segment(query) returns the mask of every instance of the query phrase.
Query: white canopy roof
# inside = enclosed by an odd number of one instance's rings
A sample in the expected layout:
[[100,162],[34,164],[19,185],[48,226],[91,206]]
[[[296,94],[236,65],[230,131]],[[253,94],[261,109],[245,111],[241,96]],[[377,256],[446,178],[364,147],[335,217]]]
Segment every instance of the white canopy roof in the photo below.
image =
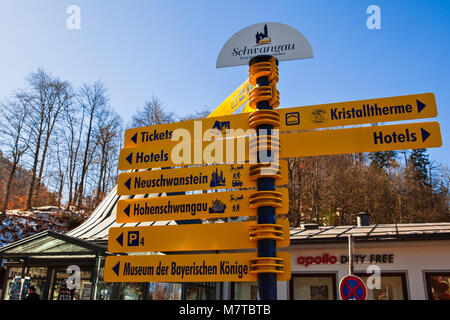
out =
[[67,233],[68,236],[75,237],[82,240],[89,241],[108,241],[108,230],[112,227],[129,227],[142,226],[161,225],[178,224],[174,221],[164,221],[154,222],[138,223],[120,224],[116,222],[116,213],[118,200],[125,199],[159,197],[166,194],[154,194],[130,196],[117,196],[117,187],[116,185],[111,191],[103,200],[84,223]]

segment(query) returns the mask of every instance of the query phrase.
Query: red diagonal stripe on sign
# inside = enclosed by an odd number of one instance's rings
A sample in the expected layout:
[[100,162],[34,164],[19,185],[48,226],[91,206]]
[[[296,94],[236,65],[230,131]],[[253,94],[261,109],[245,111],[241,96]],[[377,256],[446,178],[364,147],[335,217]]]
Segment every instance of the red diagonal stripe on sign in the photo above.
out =
[[361,296],[360,298],[356,293],[356,291],[361,285],[361,283],[359,281],[356,286],[352,288],[348,283],[348,282],[343,283],[345,284],[350,291],[344,298],[344,300],[347,300],[353,293],[357,300],[361,300]]

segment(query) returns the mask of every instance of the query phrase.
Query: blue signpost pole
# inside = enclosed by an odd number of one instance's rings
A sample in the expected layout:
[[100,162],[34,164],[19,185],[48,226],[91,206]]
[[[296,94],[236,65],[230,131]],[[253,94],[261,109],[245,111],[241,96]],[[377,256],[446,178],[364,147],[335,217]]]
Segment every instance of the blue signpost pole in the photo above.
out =
[[[277,275],[274,273],[260,273],[258,276],[258,286],[259,296],[261,300],[277,300]],[[276,257],[276,240],[266,239],[258,240],[258,257]],[[275,208],[270,206],[263,206],[258,208],[257,212],[258,224],[275,224],[276,218]],[[275,191],[275,183],[274,178],[262,177],[257,180],[257,191]],[[257,135],[259,136],[261,131],[265,135],[272,135],[273,126],[264,124],[257,127]],[[273,110],[273,107],[271,106],[269,101],[261,101],[257,103],[257,110],[265,109],[268,110]],[[267,62],[272,56],[257,56],[250,60],[249,65],[259,62]],[[270,83],[268,77],[263,76],[256,79],[257,86],[269,86]],[[257,162],[260,163],[260,156],[258,151]],[[273,154],[268,154],[266,156],[272,158]]]

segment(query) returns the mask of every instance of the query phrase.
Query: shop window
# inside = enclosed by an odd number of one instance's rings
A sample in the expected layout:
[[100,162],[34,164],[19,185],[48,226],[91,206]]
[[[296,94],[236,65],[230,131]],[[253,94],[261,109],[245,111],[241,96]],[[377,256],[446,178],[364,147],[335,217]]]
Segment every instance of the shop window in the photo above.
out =
[[53,285],[50,297],[51,297],[51,300],[89,300],[90,298],[92,287],[91,276],[91,272],[86,270],[81,270],[80,289],[69,289],[67,285],[67,281],[70,275],[65,269],[56,269],[53,281]]
[[25,277],[21,277],[22,273],[22,267],[12,267],[8,269],[7,286],[4,299],[7,300],[21,300],[25,298],[28,293],[28,288],[33,285],[36,289],[36,292],[39,296],[42,301],[45,297],[46,288],[47,280],[47,267],[30,267],[25,275]]
[[[406,281],[406,275],[403,273],[381,273],[380,288],[367,289],[367,300],[408,300]],[[369,277],[366,273],[362,274],[355,274],[359,277],[367,284],[367,281]]]
[[36,292],[39,296],[41,300],[45,300],[45,294],[47,282],[47,267],[30,267],[28,271],[28,276],[30,277],[31,281],[31,285],[35,287],[36,288]]
[[101,266],[98,271],[97,277],[96,296],[95,295],[96,300],[116,300],[117,298],[117,289],[120,285],[119,283],[105,282],[104,281],[104,259],[102,259],[101,264]]
[[215,300],[216,284],[214,283],[185,283],[185,298],[183,299],[190,300]]
[[18,276],[21,277],[22,273],[22,267],[12,267],[8,269],[8,278],[11,279],[12,279]]
[[96,300],[114,300],[115,298],[115,283],[106,282],[102,281],[98,281],[97,286]]
[[138,282],[139,283],[121,283],[119,298],[121,300],[143,300],[144,298],[144,291],[146,287],[146,283],[142,283]]
[[425,274],[427,294],[429,300],[450,300],[450,272],[426,272]]
[[[0,290],[4,289],[3,286],[5,282],[6,272],[6,268],[0,266]],[[1,265],[1,261],[0,259],[0,263]]]
[[9,267],[8,270],[7,284],[5,294],[5,300],[20,300],[21,298],[22,280],[21,276],[22,274],[22,267]]
[[336,274],[292,274],[290,282],[290,296],[291,300],[336,300]]
[[258,298],[258,291],[257,282],[235,282],[231,284],[231,294],[230,299],[233,300],[257,300]]
[[181,300],[182,294],[182,284],[176,283],[149,283],[148,293],[147,298],[149,300]]

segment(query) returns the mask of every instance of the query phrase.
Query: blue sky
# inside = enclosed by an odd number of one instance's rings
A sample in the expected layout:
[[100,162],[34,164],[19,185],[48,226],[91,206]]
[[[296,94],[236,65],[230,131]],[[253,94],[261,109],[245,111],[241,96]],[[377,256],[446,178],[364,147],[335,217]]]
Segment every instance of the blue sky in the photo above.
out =
[[[449,59],[450,55],[450,1],[359,1],[355,0],[327,1],[240,1],[211,1],[77,0],[66,1],[58,0],[1,0],[0,5],[0,100],[25,84],[24,77],[39,67],[71,83],[75,86],[101,79],[109,89],[111,105],[126,121],[154,95],[162,101],[168,109],[182,116],[206,106],[212,109],[218,105],[248,77],[248,67],[215,69],[216,58],[223,45],[234,33],[249,25],[261,22],[280,22],[296,28],[310,41],[315,57],[311,59],[285,62],[280,63],[280,81],[278,87],[281,97],[281,107],[289,107],[429,92],[433,92],[436,96],[443,141],[443,147],[429,150],[433,159],[450,167],[449,145],[450,95]],[[367,7],[374,4],[381,8],[381,30],[370,30],[366,27]],[[69,30],[66,26],[67,15],[66,10],[69,5],[78,5],[81,10],[81,30]]]

